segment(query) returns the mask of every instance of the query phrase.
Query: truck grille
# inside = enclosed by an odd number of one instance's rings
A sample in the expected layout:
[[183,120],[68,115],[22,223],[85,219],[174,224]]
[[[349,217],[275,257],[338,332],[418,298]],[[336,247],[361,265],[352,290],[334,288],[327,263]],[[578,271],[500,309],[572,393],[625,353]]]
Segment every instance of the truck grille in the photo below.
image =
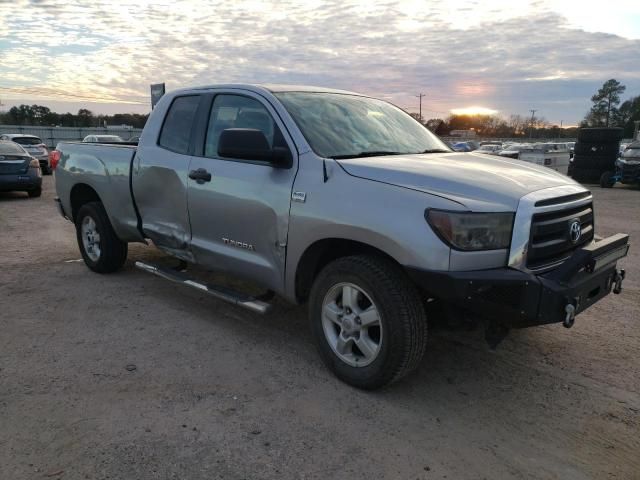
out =
[[[538,270],[553,266],[567,258],[577,248],[593,240],[594,236],[594,220],[592,202],[581,206],[547,212],[534,214],[532,218],[529,246],[527,257],[527,269]],[[573,243],[570,237],[570,226],[574,220],[579,220],[581,227],[581,235],[578,241]]]
[[630,165],[628,164],[623,166],[622,171],[622,180],[621,178],[622,183],[627,183],[632,184],[640,181],[640,164],[632,164]]

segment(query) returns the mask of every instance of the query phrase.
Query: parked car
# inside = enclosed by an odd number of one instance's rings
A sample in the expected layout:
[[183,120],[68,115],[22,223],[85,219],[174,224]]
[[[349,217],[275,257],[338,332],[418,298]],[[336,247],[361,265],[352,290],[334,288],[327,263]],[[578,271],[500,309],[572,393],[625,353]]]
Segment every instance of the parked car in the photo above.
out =
[[41,194],[42,177],[40,163],[38,159],[31,156],[21,145],[11,141],[5,140],[0,140],[0,191],[23,191],[28,193],[29,197],[39,197]]
[[477,149],[476,145],[470,142],[452,142],[451,147],[454,151],[459,152],[469,152],[473,151]]
[[495,154],[497,154],[502,150],[502,146],[497,144],[485,144],[480,146],[477,150],[474,150],[478,153]]
[[123,143],[124,141],[120,136],[114,135],[87,135],[83,140],[83,142],[88,143]]
[[618,181],[624,184],[629,184],[640,185],[640,141],[629,143],[620,158],[616,160],[616,172],[604,172],[600,180],[600,185],[605,188],[611,187]]
[[528,148],[520,150],[518,158],[519,160],[545,166],[567,176],[570,163],[570,157],[569,148],[566,143],[535,143]]
[[138,136],[132,136],[134,137],[130,137],[127,141],[129,143],[138,143],[140,139],[140,137]]
[[[139,260],[136,267],[258,313],[267,312],[274,292],[294,303],[307,303],[313,337],[324,363],[341,379],[358,388],[374,389],[398,380],[418,366],[426,348],[426,308],[440,302],[450,314],[472,312],[474,318],[487,318],[487,337],[494,347],[509,329],[559,322],[572,327],[576,315],[613,291],[619,294],[624,276],[615,263],[628,253],[628,235],[618,234],[603,239],[595,237],[593,197],[586,188],[550,169],[509,159],[454,152],[407,113],[387,102],[348,92],[308,87],[237,85],[223,85],[174,91],[164,95],[151,113],[138,146],[61,142],[55,152],[57,204],[61,214],[75,224],[79,248],[88,269],[105,274],[123,267],[130,243],[149,241],[181,262],[176,268]],[[207,283],[189,270],[188,263],[218,270],[265,287],[265,293],[257,296]]]
[[507,146],[497,154],[500,156],[515,159],[519,159],[520,152],[527,150],[531,150],[532,149],[531,145],[525,144],[514,144]]
[[49,152],[45,143],[37,136],[25,134],[4,134],[0,136],[0,140],[8,140],[19,144],[33,157],[39,160],[42,173],[47,174],[51,174],[52,171],[48,159]]

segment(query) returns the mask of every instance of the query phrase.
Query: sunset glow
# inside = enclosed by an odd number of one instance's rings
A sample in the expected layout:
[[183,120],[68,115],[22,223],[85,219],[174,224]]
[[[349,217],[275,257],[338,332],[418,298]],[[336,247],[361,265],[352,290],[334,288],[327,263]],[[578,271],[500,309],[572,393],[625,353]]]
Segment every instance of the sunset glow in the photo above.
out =
[[498,111],[493,109],[477,106],[473,106],[469,107],[452,109],[451,113],[455,115],[494,115],[498,113]]

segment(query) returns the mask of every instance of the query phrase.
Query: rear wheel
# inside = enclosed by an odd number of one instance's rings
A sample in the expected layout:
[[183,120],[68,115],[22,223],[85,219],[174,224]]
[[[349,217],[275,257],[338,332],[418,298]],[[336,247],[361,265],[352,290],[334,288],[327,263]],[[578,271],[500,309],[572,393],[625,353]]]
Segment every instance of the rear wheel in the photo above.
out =
[[98,202],[90,202],[80,208],[76,217],[76,231],[78,244],[83,258],[87,266],[92,270],[99,273],[109,273],[120,269],[126,260],[128,249],[127,243],[120,240],[114,231],[102,203]]
[[362,255],[340,258],[327,265],[316,278],[310,296],[310,318],[314,338],[322,359],[338,378],[355,387],[366,389],[376,389],[400,379],[416,368],[423,356],[426,344],[427,322],[421,295],[398,265],[383,258]]
[[29,196],[29,197],[33,198],[40,197],[42,193],[42,190],[40,186],[39,188],[32,190],[31,190],[27,192]]

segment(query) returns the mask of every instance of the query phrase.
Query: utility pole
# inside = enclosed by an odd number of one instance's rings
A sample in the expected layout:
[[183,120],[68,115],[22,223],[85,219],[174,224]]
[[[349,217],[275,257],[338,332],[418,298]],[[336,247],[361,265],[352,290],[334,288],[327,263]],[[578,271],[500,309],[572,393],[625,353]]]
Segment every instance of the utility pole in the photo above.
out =
[[423,123],[422,113],[422,98],[426,96],[426,94],[420,93],[420,94],[415,96],[418,98],[419,98],[419,118],[421,123]]
[[532,138],[533,124],[535,112],[537,111],[536,109],[532,109],[530,110],[532,113],[530,125],[530,133],[529,137],[530,139]]
[[562,138],[563,136],[563,120],[561,120],[560,124],[560,128],[559,137]]

